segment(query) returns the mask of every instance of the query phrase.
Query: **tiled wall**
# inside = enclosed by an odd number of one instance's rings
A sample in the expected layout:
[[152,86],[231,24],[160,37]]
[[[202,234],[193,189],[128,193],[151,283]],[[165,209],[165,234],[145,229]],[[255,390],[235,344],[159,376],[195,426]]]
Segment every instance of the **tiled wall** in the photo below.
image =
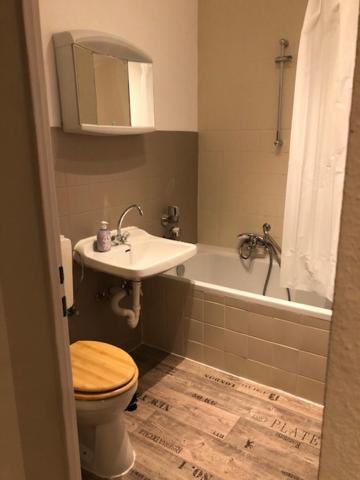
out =
[[143,342],[164,350],[182,355],[240,376],[284,390],[319,403],[323,402],[329,331],[330,323],[327,321],[250,303],[203,291],[186,282],[162,277],[156,277],[145,282],[143,304]]
[[175,204],[180,207],[181,217],[182,240],[195,242],[197,217],[196,207],[197,187],[197,134],[189,132],[158,132],[142,135],[107,137],[67,134],[54,127],[52,132],[60,224],[62,233],[68,236],[75,242],[81,238],[95,234],[101,220],[108,220],[112,228],[116,228],[117,221],[123,209],[133,203],[141,204],[145,214],[141,218],[137,212],[131,212],[126,218],[124,225],[135,225],[147,229],[150,233],[162,235],[163,231],[160,222],[161,215],[166,209],[167,205]]
[[[281,242],[293,94],[298,44],[307,0],[262,0],[255,2],[244,0],[223,0],[220,9],[218,0],[199,0],[199,188],[198,209],[199,221],[198,230],[200,242],[231,247],[235,245],[237,233],[248,231],[259,231],[265,221],[271,223],[273,236]],[[294,55],[294,61],[285,68],[283,122],[284,146],[277,152],[274,147],[277,106],[278,71],[273,59],[279,55],[279,41],[284,36],[290,43],[287,53]]]
[[[116,228],[117,221],[123,209],[132,203],[138,203],[142,205],[144,212],[143,218],[133,211],[127,216],[124,225],[138,225],[153,234],[162,235],[163,231],[160,222],[161,215],[170,203],[180,206],[182,237],[185,241],[196,242],[197,204],[197,150],[198,134],[189,132],[157,132],[145,135],[106,137],[66,134],[56,127],[52,131],[60,227],[61,233],[70,238],[74,245],[79,239],[95,234],[101,220],[108,220],[112,228]],[[140,327],[133,331],[125,324],[125,320],[112,314],[108,300],[95,301],[95,293],[120,283],[120,279],[97,273],[87,269],[85,279],[78,294],[80,315],[69,319],[71,339],[90,338],[109,342],[129,349],[141,342]],[[79,270],[75,269],[75,284],[79,276]]]

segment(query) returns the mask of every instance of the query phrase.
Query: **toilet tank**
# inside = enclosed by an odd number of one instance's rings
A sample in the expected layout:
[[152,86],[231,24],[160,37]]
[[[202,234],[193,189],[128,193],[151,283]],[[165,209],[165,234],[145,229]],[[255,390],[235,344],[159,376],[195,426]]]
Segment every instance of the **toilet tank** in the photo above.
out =
[[73,272],[72,253],[72,249],[71,240],[65,237],[64,235],[60,235],[61,253],[62,259],[62,263],[64,275],[64,286],[67,306],[68,310],[74,304],[73,290]]

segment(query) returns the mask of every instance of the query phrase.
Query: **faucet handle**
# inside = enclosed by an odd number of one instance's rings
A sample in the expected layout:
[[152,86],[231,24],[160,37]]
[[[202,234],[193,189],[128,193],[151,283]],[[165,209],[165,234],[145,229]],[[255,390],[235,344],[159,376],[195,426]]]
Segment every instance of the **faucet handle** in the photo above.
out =
[[122,244],[126,242],[130,234],[131,233],[124,231],[126,232],[121,233],[121,235],[119,235],[119,239]]
[[178,240],[180,239],[180,235],[181,231],[180,227],[176,226],[173,226],[170,230],[170,236],[172,240]]
[[266,236],[270,231],[271,229],[271,225],[268,223],[264,223],[263,226],[263,231]]
[[167,207],[167,213],[162,215],[161,218],[161,222],[162,226],[166,227],[166,226],[178,224],[180,216],[180,211],[179,207],[174,205],[171,205]]
[[168,216],[174,219],[178,219],[180,215],[180,210],[178,206],[172,205],[173,206],[168,206]]

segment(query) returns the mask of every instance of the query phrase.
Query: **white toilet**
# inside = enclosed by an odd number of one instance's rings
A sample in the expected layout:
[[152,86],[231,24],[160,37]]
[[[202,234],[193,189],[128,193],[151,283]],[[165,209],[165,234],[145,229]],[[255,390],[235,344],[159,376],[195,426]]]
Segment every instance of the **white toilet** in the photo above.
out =
[[[83,469],[101,478],[108,479],[118,478],[126,474],[132,467],[135,461],[135,454],[125,427],[124,411],[131,401],[137,389],[138,383],[138,369],[132,358],[122,349],[106,343],[95,341],[84,340],[73,343],[70,347],[74,392],[75,397],[80,449],[81,465]],[[71,256],[71,243],[62,236],[61,241],[65,282],[65,290],[72,303],[72,264],[69,260],[69,247]],[[68,284],[71,278],[71,291]]]

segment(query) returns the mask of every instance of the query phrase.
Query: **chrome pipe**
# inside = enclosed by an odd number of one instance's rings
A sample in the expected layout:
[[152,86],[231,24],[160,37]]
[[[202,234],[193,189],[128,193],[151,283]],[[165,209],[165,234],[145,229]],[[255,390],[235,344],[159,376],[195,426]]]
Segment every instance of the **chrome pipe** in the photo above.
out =
[[274,145],[277,149],[283,145],[283,141],[281,133],[282,127],[282,119],[283,99],[284,65],[292,61],[292,55],[285,55],[285,50],[289,45],[289,41],[283,38],[280,41],[280,48],[281,46],[280,56],[275,58],[275,63],[279,65],[279,75],[278,98],[277,125],[276,136]]

